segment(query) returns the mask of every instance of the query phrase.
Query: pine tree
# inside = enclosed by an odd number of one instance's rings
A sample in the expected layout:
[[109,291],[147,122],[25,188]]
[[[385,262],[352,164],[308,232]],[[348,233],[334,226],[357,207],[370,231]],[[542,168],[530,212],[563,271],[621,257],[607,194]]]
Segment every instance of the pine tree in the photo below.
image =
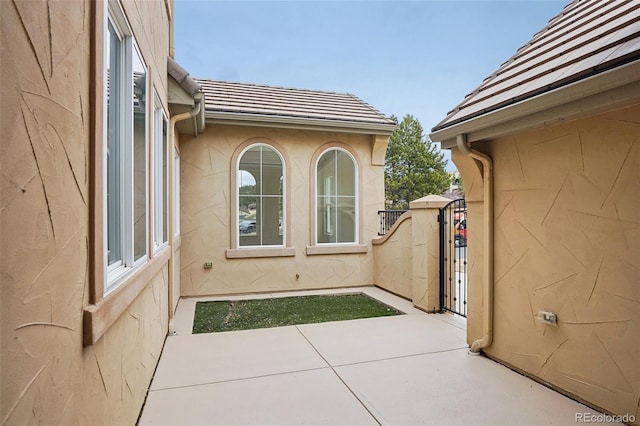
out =
[[409,202],[430,194],[440,194],[449,188],[451,179],[446,170],[446,162],[444,155],[432,141],[425,136],[422,126],[416,118],[411,115],[406,115],[391,136],[386,154],[385,171],[385,187],[387,208],[397,210],[408,209]]

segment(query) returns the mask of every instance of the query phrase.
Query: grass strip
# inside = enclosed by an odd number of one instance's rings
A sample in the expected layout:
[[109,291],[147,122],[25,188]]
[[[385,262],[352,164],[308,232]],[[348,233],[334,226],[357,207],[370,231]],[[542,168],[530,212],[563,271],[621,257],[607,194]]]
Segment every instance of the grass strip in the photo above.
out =
[[343,294],[341,295],[303,296],[262,299],[227,301],[197,302],[193,328],[193,334],[254,329],[304,324],[398,315],[403,313],[395,309],[362,294]]

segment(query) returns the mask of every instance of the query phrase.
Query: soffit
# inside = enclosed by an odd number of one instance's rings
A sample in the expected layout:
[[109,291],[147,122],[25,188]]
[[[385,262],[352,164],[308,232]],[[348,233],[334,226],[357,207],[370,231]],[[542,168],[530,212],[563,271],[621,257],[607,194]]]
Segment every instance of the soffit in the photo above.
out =
[[434,133],[510,106],[561,88],[640,59],[640,3],[636,0],[575,0],[567,6],[511,58],[471,93],[434,128]]

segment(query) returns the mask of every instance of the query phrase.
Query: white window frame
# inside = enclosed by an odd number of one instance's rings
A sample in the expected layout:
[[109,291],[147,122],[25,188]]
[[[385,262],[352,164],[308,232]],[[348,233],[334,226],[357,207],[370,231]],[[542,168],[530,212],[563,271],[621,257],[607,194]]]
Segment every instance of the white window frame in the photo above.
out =
[[236,232],[236,247],[240,249],[253,249],[282,247],[286,247],[287,235],[286,236],[287,222],[287,204],[286,199],[287,195],[286,186],[287,181],[286,172],[286,166],[284,157],[280,151],[273,146],[266,143],[255,143],[249,145],[242,150],[238,156],[235,168],[236,184],[235,193],[236,197],[234,218],[235,222],[234,227],[238,228],[240,217],[240,199],[239,188],[237,181],[240,175],[240,163],[245,153],[251,149],[259,146],[268,148],[276,153],[280,157],[282,172],[282,221],[281,225],[282,231],[282,244],[268,245],[250,245],[241,246],[240,241],[240,234],[238,230]]
[[180,236],[180,153],[176,147],[174,147],[174,183],[173,181],[174,189],[174,200],[173,207],[174,211],[173,220],[173,225],[174,237]]
[[168,175],[169,160],[168,133],[168,118],[157,92],[154,89],[153,132],[153,178],[152,182],[153,188],[153,242],[154,253],[168,244],[169,227],[168,224],[169,216],[168,190],[169,186]]
[[[354,156],[346,149],[339,147],[332,147],[325,150],[317,156],[314,167],[314,205],[313,209],[314,213],[314,245],[318,246],[337,245],[343,246],[350,245],[355,245],[359,244],[359,229],[360,225],[359,202],[360,195],[359,192],[359,166]],[[354,224],[354,241],[348,242],[318,242],[318,236],[321,231],[327,235],[338,234],[338,229],[333,227],[330,223],[325,223],[325,229],[320,229],[318,221],[318,187],[320,182],[318,180],[318,167],[321,157],[332,151],[340,151],[347,154],[354,166],[354,207],[355,211]],[[332,185],[338,185],[338,179],[337,172],[332,178],[328,177],[321,183]],[[331,219],[330,208],[324,212],[327,221]],[[325,207],[332,204],[329,199],[326,203]],[[339,196],[336,194],[331,195]]]
[[[107,74],[110,50],[107,44],[110,34],[108,25],[111,24],[121,41],[121,64],[119,68],[120,88],[119,99],[121,108],[118,112],[118,124],[117,133],[119,149],[119,210],[120,215],[119,230],[120,259],[110,265],[108,257],[109,223],[107,194],[108,190],[108,166],[103,168],[103,213],[105,229],[103,242],[105,273],[103,292],[105,296],[118,287],[132,270],[147,262],[149,253],[147,239],[149,217],[148,212],[148,166],[148,133],[147,129],[148,115],[145,111],[145,185],[145,235],[145,252],[138,260],[134,259],[134,199],[134,145],[133,74],[133,55],[138,55],[145,73],[149,73],[121,7],[116,0],[109,0],[107,8],[105,30],[104,63],[103,77],[105,82],[109,81]],[[108,165],[108,106],[103,108],[104,138],[103,164]],[[109,84],[104,84],[104,99],[108,104],[109,94]],[[145,98],[149,100],[148,77],[145,81]],[[148,101],[143,107],[147,108]]]

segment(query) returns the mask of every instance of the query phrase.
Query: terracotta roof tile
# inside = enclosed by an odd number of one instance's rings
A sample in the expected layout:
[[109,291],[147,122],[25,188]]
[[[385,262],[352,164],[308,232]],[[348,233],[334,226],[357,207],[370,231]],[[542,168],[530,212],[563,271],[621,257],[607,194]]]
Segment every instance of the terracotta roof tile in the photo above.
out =
[[640,0],[575,0],[568,5],[511,58],[500,66],[498,70],[488,77],[440,122],[432,131],[437,131],[588,77],[630,62],[640,60]]

